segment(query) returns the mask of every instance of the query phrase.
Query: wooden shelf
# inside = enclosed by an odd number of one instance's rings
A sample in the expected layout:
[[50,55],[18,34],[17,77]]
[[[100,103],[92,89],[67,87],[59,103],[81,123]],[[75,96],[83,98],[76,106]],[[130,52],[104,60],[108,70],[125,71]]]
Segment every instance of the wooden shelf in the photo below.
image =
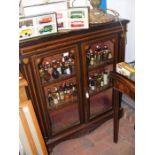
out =
[[50,112],[55,112],[66,107],[66,106],[70,106],[70,105],[78,103],[78,99],[76,97],[76,99],[65,102],[59,102],[58,105],[55,106],[55,105],[50,108],[49,111]]
[[90,97],[94,96],[110,88],[112,88],[112,84],[110,84],[105,86],[101,89],[93,92],[90,92]]
[[53,84],[59,83],[59,82],[67,80],[76,76],[74,72],[72,75],[63,75],[58,79],[54,79],[47,82],[43,82],[42,85],[43,86],[47,86]]
[[114,60],[112,59],[108,60],[107,60],[99,63],[93,66],[89,66],[89,70],[88,68],[89,72],[91,71],[95,71],[94,70],[102,68],[108,65],[113,64]]

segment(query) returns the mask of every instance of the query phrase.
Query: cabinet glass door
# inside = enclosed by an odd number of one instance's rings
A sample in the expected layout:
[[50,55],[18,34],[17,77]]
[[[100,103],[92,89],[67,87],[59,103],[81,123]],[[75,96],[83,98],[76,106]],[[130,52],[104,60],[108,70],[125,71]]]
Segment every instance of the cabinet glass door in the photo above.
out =
[[56,134],[80,123],[80,107],[79,103],[81,103],[81,97],[80,92],[81,94],[80,88],[81,90],[79,83],[80,76],[79,67],[79,62],[76,60],[79,60],[78,51],[76,46],[72,46],[67,48],[56,50],[52,50],[47,53],[48,54],[40,55],[38,58],[39,63],[37,65],[37,71],[41,87],[42,94],[44,94],[43,99],[44,97],[44,104],[47,111],[50,124],[50,128],[52,129],[52,134]]
[[87,80],[84,83],[85,87],[86,97],[85,101],[88,106],[89,115],[88,118],[90,119],[102,114],[112,108],[112,93],[111,82],[109,78],[109,72],[113,70],[114,58],[114,44],[111,40],[111,39],[104,40],[100,39],[100,40],[93,41],[89,41],[89,42],[83,44],[83,50],[85,55],[83,58],[83,63],[85,66],[84,73]]

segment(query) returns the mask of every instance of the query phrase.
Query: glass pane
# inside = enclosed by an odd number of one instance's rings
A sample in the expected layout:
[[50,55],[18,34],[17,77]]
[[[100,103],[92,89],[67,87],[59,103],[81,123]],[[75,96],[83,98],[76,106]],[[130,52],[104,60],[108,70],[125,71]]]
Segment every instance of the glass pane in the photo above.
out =
[[47,84],[51,82],[57,82],[57,80],[62,80],[66,78],[68,78],[75,75],[75,54],[76,54],[74,49],[70,49],[72,50],[67,50],[62,53],[57,54],[46,57],[41,59],[39,64],[38,66],[40,77],[41,83],[46,85]]
[[114,65],[109,65],[107,66],[102,68],[96,69],[90,72],[89,73],[89,84],[90,102],[90,117],[93,117],[102,113],[110,108],[111,108],[112,103],[111,98],[112,98],[111,83],[109,77],[109,72],[112,70],[113,66]]
[[49,112],[50,120],[52,124],[52,132],[55,133],[56,133],[74,125],[79,123],[79,119],[78,104],[79,103],[78,96],[78,90],[77,86],[76,77],[65,80],[61,81],[61,82],[44,87],[45,96],[47,104],[47,107]]
[[78,96],[79,96],[78,92],[79,88],[78,84],[78,80],[76,76],[77,72],[76,68],[78,63],[77,62],[77,52],[75,48],[73,47],[74,48],[63,50],[55,51],[55,54],[52,54],[42,58],[39,63],[38,68],[40,76],[40,81],[43,87],[45,102],[46,106],[48,110],[48,115],[51,123],[52,133],[53,134],[59,133],[60,132],[75,125],[80,123],[79,112],[79,101],[80,103]]
[[102,42],[94,43],[90,45],[89,44],[86,50],[86,55],[87,65],[89,66],[89,70],[90,70],[97,67],[107,64],[109,64],[113,62],[114,48],[114,44],[110,41],[104,41],[106,42]]
[[112,104],[112,89],[107,89],[107,90],[103,92],[103,91],[98,93],[98,94],[95,95],[90,98],[90,116],[91,118],[103,113],[105,111],[111,108]]
[[109,77],[109,72],[113,70],[114,56],[114,43],[110,40],[99,40],[95,42],[93,41],[88,43],[85,47],[86,57],[86,61],[88,68],[88,86],[90,97],[90,118],[94,117],[101,114],[109,109],[111,109],[112,103],[112,96],[111,83]]

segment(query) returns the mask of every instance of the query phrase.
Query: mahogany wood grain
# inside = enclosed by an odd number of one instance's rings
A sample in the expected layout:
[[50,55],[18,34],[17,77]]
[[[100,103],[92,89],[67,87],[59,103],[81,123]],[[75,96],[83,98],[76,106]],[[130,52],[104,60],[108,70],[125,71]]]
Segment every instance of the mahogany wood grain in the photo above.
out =
[[[88,89],[88,72],[89,70],[86,64],[86,55],[85,51],[86,46],[90,43],[101,41],[105,41],[109,40],[113,43],[114,47],[114,59],[110,63],[112,66],[113,71],[117,62],[124,59],[125,47],[125,38],[124,34],[126,33],[128,20],[120,19],[124,30],[123,32],[119,21],[115,21],[107,23],[101,24],[96,24],[90,25],[89,29],[80,30],[76,30],[60,33],[48,35],[21,41],[19,46],[20,50],[19,52],[21,61],[20,68],[22,72],[28,83],[28,95],[32,102],[43,136],[46,141],[50,149],[53,145],[66,139],[73,135],[83,131],[83,129],[88,130],[91,128],[95,128],[97,123],[98,125],[112,117],[112,108],[108,113],[104,113],[90,120],[90,100],[85,98],[85,94]],[[48,86],[48,84],[42,85],[40,79],[37,67],[37,64],[40,60],[40,58],[51,56],[61,53],[67,49],[69,49],[72,48],[76,51],[76,72],[75,76],[77,81],[79,105],[78,109],[80,118],[80,123],[78,127],[76,125],[73,127],[61,132],[57,135],[53,136],[52,133],[51,123],[49,117],[43,87]],[[56,82],[62,82],[59,80]]]
[[122,75],[118,74],[118,73],[113,71],[113,72],[110,73],[110,76],[112,80],[113,86],[113,103],[114,119],[114,142],[117,143],[118,141],[119,125],[119,108],[121,103],[120,96],[123,92],[125,94],[134,100],[135,100],[135,82]]

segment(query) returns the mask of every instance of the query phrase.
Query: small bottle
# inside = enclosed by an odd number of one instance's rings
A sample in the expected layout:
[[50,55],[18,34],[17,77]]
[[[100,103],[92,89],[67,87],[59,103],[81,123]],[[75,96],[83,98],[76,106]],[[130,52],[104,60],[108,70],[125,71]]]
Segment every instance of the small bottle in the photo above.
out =
[[66,74],[65,69],[66,69],[65,66],[65,62],[62,61],[61,65],[62,63],[61,68],[61,70],[62,74]]
[[89,67],[90,64],[90,50],[89,52],[90,48],[90,46],[86,51],[86,62]]
[[95,57],[93,52],[91,48],[90,51],[90,64],[92,67],[95,63]]
[[69,83],[65,83],[64,87],[65,97],[65,101],[67,102],[70,98],[70,89],[69,91],[70,88],[68,84]]
[[51,74],[49,73],[47,63],[45,63],[44,66],[44,79],[45,81],[49,81],[51,78]]
[[52,71],[53,71],[52,67],[50,63],[49,63],[45,66],[47,66],[47,72],[51,75],[52,75]]
[[105,70],[103,74],[104,80],[104,85],[108,85],[108,72],[106,71]]
[[108,54],[108,59],[112,59],[112,52],[110,50]]
[[59,102],[60,99],[59,94],[56,87],[55,86],[53,93],[52,92],[53,96],[53,102],[55,106],[57,106]]
[[56,105],[57,106],[59,102],[59,100],[57,98],[56,94],[53,94],[53,101],[54,105]]
[[72,73],[72,67],[73,66],[69,65],[69,63],[65,63],[65,72],[67,75],[71,75]]
[[93,92],[95,89],[95,80],[92,78],[90,82],[90,88]]
[[60,95],[57,87],[54,88],[54,93],[56,96],[59,101],[60,99]]
[[69,55],[69,56],[71,59],[75,59],[74,52],[74,50],[70,50]]
[[94,52],[94,62],[97,62],[97,55],[98,53],[96,49]]
[[52,95],[51,90],[52,89],[48,88],[48,106],[50,109],[53,104],[53,99]]
[[57,65],[57,70],[59,73],[60,76],[62,74],[62,70],[61,67],[62,65],[59,59],[56,63]]
[[97,52],[96,56],[97,54],[97,59],[96,57],[97,63],[101,61],[101,47],[98,45],[97,44],[95,51]]
[[104,87],[104,76],[101,74],[100,87]]
[[39,70],[40,78],[43,78],[44,76],[44,69],[42,64],[39,65]]
[[61,56],[65,59],[63,60],[67,62],[69,58],[69,52],[67,52],[63,53],[63,56]]
[[76,84],[73,84],[72,86],[72,90],[73,98],[77,97],[77,88]]
[[104,45],[103,49],[104,53],[102,54],[104,54],[103,59],[106,60],[108,59],[108,51],[109,53],[108,46],[106,45]]
[[65,95],[64,94],[63,87],[61,86],[59,86],[59,90],[60,98],[61,101],[64,101]]
[[57,70],[57,65],[55,61],[53,63],[53,69],[52,76],[54,79],[58,79],[59,77],[59,72]]

